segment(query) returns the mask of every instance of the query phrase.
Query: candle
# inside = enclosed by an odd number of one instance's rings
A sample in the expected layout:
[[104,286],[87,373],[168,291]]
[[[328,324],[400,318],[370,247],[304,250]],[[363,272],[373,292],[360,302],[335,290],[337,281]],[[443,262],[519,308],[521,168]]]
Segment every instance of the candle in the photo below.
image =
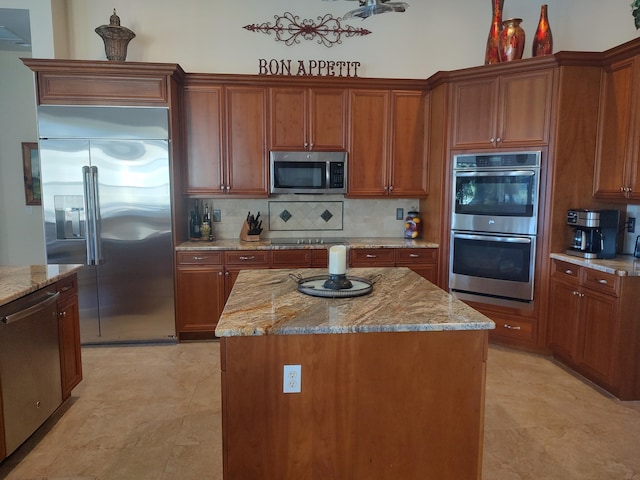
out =
[[335,245],[330,248],[329,253],[329,275],[342,275],[346,274],[346,247],[343,245]]

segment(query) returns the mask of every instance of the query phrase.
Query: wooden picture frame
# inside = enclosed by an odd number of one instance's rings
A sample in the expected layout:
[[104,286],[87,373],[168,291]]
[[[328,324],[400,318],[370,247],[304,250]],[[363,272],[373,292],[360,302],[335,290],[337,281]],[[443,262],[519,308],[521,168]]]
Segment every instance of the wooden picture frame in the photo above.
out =
[[41,175],[38,151],[38,143],[32,142],[22,142],[22,152],[24,177],[25,197],[27,205],[41,205]]

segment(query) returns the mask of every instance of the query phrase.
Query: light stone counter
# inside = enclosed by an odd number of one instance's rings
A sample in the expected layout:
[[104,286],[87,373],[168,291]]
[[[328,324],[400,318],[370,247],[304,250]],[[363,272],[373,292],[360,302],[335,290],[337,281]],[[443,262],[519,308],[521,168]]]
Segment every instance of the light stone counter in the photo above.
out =
[[631,255],[619,255],[612,259],[586,259],[562,253],[552,253],[549,257],[562,261],[611,274],[621,276],[640,276],[640,258],[636,258]]
[[486,330],[495,328],[493,321],[450,295],[407,268],[355,268],[347,270],[347,277],[372,278],[377,275],[381,275],[369,295],[351,298],[324,298],[311,296],[298,292],[296,281],[290,278],[290,274],[297,274],[305,278],[322,274],[316,269],[266,270],[248,270],[240,272],[216,329],[216,335],[220,337],[274,335],[426,331],[459,330]]
[[68,264],[70,265],[43,265],[21,266],[0,266],[0,305],[3,305],[56,282],[78,271],[83,265]]
[[[237,240],[216,240],[211,242],[203,241],[190,241],[184,242],[176,246],[176,251],[232,250],[255,250],[266,249],[270,250],[283,249],[296,249],[327,248],[331,246],[330,244],[300,244],[272,245],[270,239],[263,239],[258,242],[248,242]],[[389,237],[351,237],[345,239],[349,248],[438,248],[439,244],[418,240],[409,240],[401,238]]]

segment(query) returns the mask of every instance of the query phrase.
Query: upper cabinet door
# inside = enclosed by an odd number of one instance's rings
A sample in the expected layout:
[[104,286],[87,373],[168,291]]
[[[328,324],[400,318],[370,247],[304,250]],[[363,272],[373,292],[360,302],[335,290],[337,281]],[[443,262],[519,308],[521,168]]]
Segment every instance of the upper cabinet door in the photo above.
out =
[[452,148],[459,148],[476,147],[485,148],[494,146],[496,137],[497,121],[498,87],[499,83],[498,78],[492,77],[457,82],[452,85],[452,109],[453,113],[452,122]]
[[270,88],[270,112],[271,130],[270,141],[272,150],[344,150],[346,145],[346,108],[347,94],[345,89],[328,89],[322,88],[312,89],[288,87]]
[[550,125],[553,78],[553,69],[539,71],[507,75],[500,77],[500,89],[498,119],[498,128],[496,132],[496,143],[498,147],[544,145],[548,144]]
[[225,86],[226,112],[227,153],[227,176],[225,189],[232,194],[260,197],[268,197],[268,161],[266,141],[267,137],[267,90],[261,87],[247,86]]
[[326,150],[330,151],[335,150],[341,151],[346,149],[347,125],[347,91],[344,89],[322,89],[310,89],[309,93],[310,109],[309,134],[311,150]]
[[427,106],[427,96],[421,91],[393,91],[392,95],[391,108],[392,123],[391,130],[391,168],[389,190],[389,194],[406,198],[426,196],[428,192],[426,150]]
[[187,162],[185,176],[185,192],[189,194],[209,193],[224,193],[223,170],[223,88],[219,86],[186,86],[185,91],[186,139],[186,154]]
[[636,84],[639,77],[640,63],[634,57],[613,64],[604,68],[603,72],[600,99],[600,111],[598,121],[598,131],[594,191],[596,197],[604,199],[640,199],[640,184],[638,164],[640,160],[638,156],[638,129],[633,126],[639,122],[635,114],[639,100]]
[[548,143],[550,123],[553,79],[553,69],[546,69],[541,71],[510,74],[505,74],[501,76],[460,81],[453,85],[452,147],[457,149],[478,148],[496,148],[542,146]]
[[386,196],[388,192],[388,153],[390,92],[386,90],[350,90],[350,124],[348,170],[348,196]]
[[309,143],[308,132],[308,107],[307,92],[306,88],[292,88],[271,88],[269,92],[270,94],[270,111],[271,133],[270,139],[271,149],[275,150],[286,149],[306,149]]

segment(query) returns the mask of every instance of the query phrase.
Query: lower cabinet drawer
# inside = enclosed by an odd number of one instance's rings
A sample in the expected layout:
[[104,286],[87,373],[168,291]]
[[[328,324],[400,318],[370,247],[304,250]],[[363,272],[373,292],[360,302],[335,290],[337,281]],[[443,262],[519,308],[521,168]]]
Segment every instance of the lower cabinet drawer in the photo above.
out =
[[282,268],[291,267],[295,268],[300,267],[309,267],[312,262],[312,249],[290,249],[286,250],[274,250],[271,252],[272,256],[272,268]]
[[621,279],[619,276],[589,268],[584,268],[583,285],[606,294],[617,296],[619,295]]
[[534,340],[533,324],[531,322],[519,320],[494,318],[494,322],[496,326],[495,330],[490,331],[490,335],[497,335],[503,337],[507,337],[520,340]]
[[396,263],[399,265],[404,265],[408,266],[424,264],[433,264],[437,262],[438,254],[438,250],[434,248],[400,248],[396,250]]
[[233,251],[225,251],[225,266],[250,266],[253,268],[268,268],[271,262],[271,252],[268,250],[237,250]]
[[349,256],[350,266],[355,267],[395,266],[395,250],[391,248],[365,248],[363,249],[350,249]]
[[182,251],[177,253],[177,263],[187,265],[222,265],[223,257],[223,253],[220,251],[194,251],[186,252]]

